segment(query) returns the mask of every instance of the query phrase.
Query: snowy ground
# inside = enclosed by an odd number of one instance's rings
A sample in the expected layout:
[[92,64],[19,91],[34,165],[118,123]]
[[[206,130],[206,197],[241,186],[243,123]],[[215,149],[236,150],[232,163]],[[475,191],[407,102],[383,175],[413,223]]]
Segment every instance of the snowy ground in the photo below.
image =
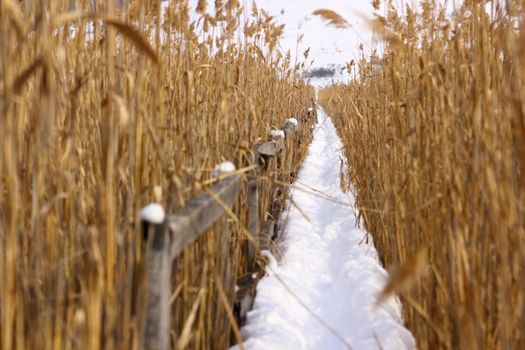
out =
[[342,192],[339,181],[341,166],[341,142],[329,117],[319,108],[319,120],[309,152],[291,192],[292,203],[284,220],[286,224],[282,246],[285,254],[279,263],[272,258],[267,268],[268,275],[259,282],[253,309],[248,314],[247,323],[242,330],[245,349],[411,349],[416,347],[411,334],[402,325],[401,306],[396,297],[379,306],[375,306],[377,296],[384,285],[387,274],[380,264],[371,237],[362,229],[357,227],[353,195]]

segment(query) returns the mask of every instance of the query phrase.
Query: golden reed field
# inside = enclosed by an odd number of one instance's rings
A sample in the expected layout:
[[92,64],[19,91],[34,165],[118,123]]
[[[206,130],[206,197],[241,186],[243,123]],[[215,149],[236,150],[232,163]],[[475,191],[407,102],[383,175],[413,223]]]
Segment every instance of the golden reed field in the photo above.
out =
[[[169,213],[181,208],[211,183],[213,166],[225,160],[233,161],[242,174],[252,170],[253,146],[290,117],[302,118],[315,92],[303,79],[305,67],[277,48],[284,27],[255,5],[245,9],[238,0],[201,1],[192,15],[185,0],[171,2],[163,15],[159,0],[0,0],[0,349],[139,349],[143,340],[144,249],[138,212],[149,202],[161,202]],[[525,2],[516,0],[464,0],[448,13],[438,0],[420,0],[417,8],[389,6],[373,0],[377,17],[369,23],[384,41],[378,50],[349,62],[350,82],[321,89],[318,100],[332,118],[343,141],[360,216],[372,236],[391,277],[381,297],[400,292],[408,325],[421,349],[525,349],[525,90]],[[181,349],[225,349],[239,334],[239,327],[232,312],[236,282],[247,274],[247,186],[244,180],[241,196],[232,209],[236,219],[225,217],[175,259],[171,304],[173,348]],[[272,184],[285,189],[305,152],[305,144],[279,173],[258,180],[265,183],[259,210],[266,218]],[[316,14],[344,28],[346,20],[334,12],[319,10]]]
[[[255,142],[266,137],[271,127],[280,128],[287,117],[303,115],[314,92],[300,77],[302,66],[291,68],[290,57],[277,51],[276,45],[283,28],[255,6],[244,10],[237,0],[215,1],[216,10],[209,12],[206,1],[199,1],[196,18],[190,18],[187,1],[171,1],[165,17],[160,15],[159,1],[122,1],[95,1],[35,0],[31,1],[1,0],[0,7],[0,349],[136,349],[140,347],[140,326],[144,320],[137,303],[143,284],[142,238],[138,219],[140,208],[152,201],[161,202],[170,212],[180,208],[209,182],[214,165],[224,160],[231,160],[241,169],[246,167]],[[236,278],[244,275],[246,238],[239,226],[246,224],[246,204],[241,200],[235,207],[240,223],[224,220],[185,251],[174,266],[172,305],[173,335],[177,335],[177,348],[206,349],[228,347],[234,326],[231,313]],[[231,238],[220,234],[230,225]]]
[[[333,86],[321,92],[320,101],[334,121],[344,142],[361,217],[372,235],[386,266],[400,266],[393,271],[388,289],[401,291],[408,325],[421,349],[525,349],[525,99],[525,10],[523,1],[463,1],[449,17],[437,0],[419,1],[419,10],[393,7],[374,20],[373,26],[385,40],[384,50],[365,55],[347,65],[353,76],[348,85]],[[373,1],[378,9],[380,1]]]

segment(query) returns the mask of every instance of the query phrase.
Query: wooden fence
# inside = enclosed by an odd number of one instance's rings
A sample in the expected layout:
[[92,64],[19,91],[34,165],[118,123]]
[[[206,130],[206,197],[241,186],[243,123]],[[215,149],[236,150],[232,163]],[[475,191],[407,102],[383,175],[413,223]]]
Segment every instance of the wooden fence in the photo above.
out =
[[[280,191],[272,191],[273,185],[272,181],[260,181],[261,173],[271,174],[273,169],[280,168],[290,163],[300,142],[299,125],[293,120],[288,120],[284,127],[284,133],[275,133],[270,141],[259,142],[255,146],[253,164],[259,164],[245,176],[234,172],[230,175],[226,174],[221,175],[219,180],[208,190],[190,201],[186,206],[175,213],[167,216],[164,222],[155,224],[145,222],[143,226],[144,235],[147,239],[146,248],[146,278],[147,282],[146,303],[146,319],[142,335],[142,349],[166,350],[170,348],[170,319],[171,311],[170,302],[173,261],[183,252],[184,248],[193,242],[219,219],[230,211],[233,204],[239,197],[244,179],[248,181],[247,201],[248,213],[247,228],[251,237],[247,244],[247,271],[256,271],[257,250],[268,249],[274,234],[277,218],[280,213],[280,205],[274,205],[270,218],[260,217],[260,195],[262,191],[270,191],[274,200]],[[244,319],[252,304],[255,290],[254,288],[239,288],[236,298],[236,304],[238,319]],[[252,284],[256,281],[248,281],[247,284]]]

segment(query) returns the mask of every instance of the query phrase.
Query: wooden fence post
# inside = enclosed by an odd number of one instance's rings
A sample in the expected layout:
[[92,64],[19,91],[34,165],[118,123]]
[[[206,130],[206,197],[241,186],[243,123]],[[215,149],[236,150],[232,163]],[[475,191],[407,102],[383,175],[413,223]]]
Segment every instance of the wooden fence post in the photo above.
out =
[[170,252],[169,235],[165,226],[164,217],[161,219],[142,214],[146,211],[147,206],[141,214],[141,218],[143,225],[143,233],[146,240],[146,262],[147,284],[146,321],[141,348],[145,350],[165,350],[169,349],[170,341],[169,335],[170,325],[170,311],[169,302],[171,282],[171,276],[172,266],[170,256]]
[[[169,300],[171,293],[171,277],[173,260],[190,244],[209,228],[230,208],[240,192],[241,175],[234,174],[219,181],[208,191],[192,199],[185,207],[166,219],[162,208],[162,220],[157,217],[152,220],[142,213],[150,206],[143,209],[141,216],[146,244],[147,301],[146,320],[144,327],[141,350],[167,350],[170,346],[170,320],[171,310]],[[249,176],[247,199],[248,203],[248,229],[255,239],[255,242],[248,242],[248,272],[255,272],[255,263],[258,246],[269,249],[271,240],[274,233],[275,221],[270,219],[264,221],[264,227],[260,231],[259,207],[260,203],[259,172],[255,169]],[[265,159],[265,171],[272,171],[269,165],[273,157],[275,166],[279,167],[281,162],[277,161],[286,141],[288,147],[295,147],[299,126],[297,120],[290,118],[285,123],[283,130],[274,130],[270,133],[272,140],[255,144],[255,162],[259,163],[260,159]],[[249,309],[254,296],[243,294],[240,314],[241,320]],[[295,150],[289,149],[286,156],[288,161]]]
[[270,133],[273,139],[270,141],[261,141],[255,145],[254,156],[251,160],[252,164],[260,164],[262,160],[264,165],[261,169],[252,171],[248,178],[249,180],[247,197],[248,215],[248,229],[255,240],[247,242],[247,268],[248,274],[238,281],[239,290],[236,293],[236,299],[234,307],[237,316],[240,323],[244,322],[247,313],[251,308],[255,294],[255,285],[257,281],[253,276],[256,270],[255,262],[257,253],[261,248],[267,249],[269,242],[261,237],[267,236],[263,231],[271,225],[272,220],[265,220],[265,225],[261,230],[261,220],[264,219],[259,217],[259,208],[261,200],[261,193],[265,190],[260,188],[261,184],[258,178],[262,172],[268,171],[269,165],[272,159],[277,157],[283,148],[284,133],[280,130],[273,130],[278,133]]
[[233,203],[240,193],[241,175],[237,174],[221,180],[211,187],[208,193],[204,193],[194,198],[182,209],[166,218],[162,209],[162,219],[158,215],[148,216],[148,210],[152,205],[145,207],[141,212],[141,220],[143,224],[143,233],[146,240],[146,271],[147,275],[146,316],[146,323],[143,328],[141,350],[167,350],[170,346],[170,319],[171,309],[169,301],[171,294],[171,277],[173,260],[180,255],[184,248],[190,244],[208,229],[232,207]]
[[259,241],[260,249],[263,250],[270,250],[271,248],[271,244],[274,233],[275,223],[275,221],[271,219],[267,219],[264,223],[263,228],[259,237]]
[[[204,193],[192,199],[185,207],[166,219],[164,211],[159,205],[150,205],[141,210],[141,219],[143,226],[143,234],[146,241],[146,268],[147,278],[146,301],[146,323],[143,327],[141,350],[167,350],[170,346],[170,321],[171,309],[169,301],[171,294],[172,261],[190,244],[194,241],[228,211],[239,196],[242,178],[240,174],[233,174],[222,179]],[[264,228],[260,229],[259,207],[260,203],[259,172],[255,169],[249,176],[247,199],[248,203],[248,229],[255,239],[255,242],[248,242],[248,268],[250,280],[255,267],[257,248],[269,249],[275,226],[275,220],[280,208],[274,208],[273,219],[264,220]],[[299,129],[298,120],[291,118],[286,121],[283,130],[271,130],[272,141],[259,142],[255,147],[255,163],[264,158],[266,171],[272,171],[269,165],[273,157],[276,168],[281,165],[278,159],[286,141],[288,147],[295,147],[298,137],[296,133]],[[241,320],[249,309],[254,297],[254,291],[236,293],[241,302],[240,311]],[[285,156],[288,161],[296,151],[290,148]],[[224,171],[229,172],[236,170],[232,164],[233,170]],[[309,110],[309,117],[313,111]]]
[[[248,177],[248,191],[247,195],[248,213],[248,230],[256,240],[259,229],[259,199],[258,180],[259,173],[257,168],[252,171]],[[249,272],[254,271],[256,254],[257,248],[254,244],[254,242],[248,241],[247,244],[247,251],[248,265],[247,267]],[[256,150],[256,152],[253,163],[258,162],[258,155]]]
[[[248,198],[248,229],[255,239],[255,242],[248,242],[247,248],[248,264],[247,268],[250,272],[255,270],[255,261],[258,248],[257,246],[258,238],[260,231],[259,204],[260,200],[258,178],[261,173],[256,169],[249,175]],[[274,139],[270,141],[263,141],[256,144],[254,149],[255,155],[251,162],[259,164],[261,157],[265,162],[265,170],[267,170],[270,162],[270,158],[275,158],[281,152],[283,145],[281,138],[271,134]],[[282,134],[284,138],[284,133],[280,130],[279,136]]]

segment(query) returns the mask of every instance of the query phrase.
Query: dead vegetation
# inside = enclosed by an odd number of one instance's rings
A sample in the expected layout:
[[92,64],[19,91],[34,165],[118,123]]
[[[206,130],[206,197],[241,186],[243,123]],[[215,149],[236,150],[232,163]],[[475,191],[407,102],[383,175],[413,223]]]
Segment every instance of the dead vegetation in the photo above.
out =
[[[152,201],[160,201],[170,212],[178,208],[208,184],[214,165],[223,160],[233,160],[239,169],[246,166],[256,140],[265,138],[271,127],[279,129],[287,117],[304,115],[313,92],[299,79],[298,67],[290,69],[290,58],[274,49],[283,27],[275,24],[270,16],[254,7],[245,16],[238,0],[216,1],[214,13],[206,12],[205,0],[199,2],[198,17],[191,19],[186,1],[171,1],[164,17],[160,16],[160,1],[26,1],[0,0],[0,349],[137,349],[141,341],[139,330],[144,319],[137,302],[143,290],[141,237],[138,219],[139,208]],[[185,251],[174,267],[173,322],[172,334],[178,348],[204,349],[228,347],[232,328],[231,311],[236,279],[245,273],[245,238],[239,225],[246,225],[246,205],[242,200],[234,207],[240,223],[225,219]],[[288,182],[284,171],[276,178]],[[228,227],[232,236],[223,234]]]
[[312,14],[319,17],[329,25],[333,26],[336,28],[343,29],[349,27],[349,23],[344,18],[334,11],[329,9],[316,9]]
[[[385,51],[350,65],[353,75],[349,84],[328,88],[319,95],[321,103],[332,117],[346,145],[345,150],[350,166],[350,177],[356,188],[359,209],[367,227],[373,235],[383,260],[387,266],[401,264],[398,280],[392,281],[385,293],[412,286],[402,294],[408,327],[414,333],[420,349],[519,349],[525,347],[525,292],[523,286],[525,268],[525,141],[524,96],[525,71],[523,9],[521,1],[466,1],[449,16],[436,0],[420,1],[419,11],[407,6],[400,13],[390,6],[384,17],[377,17],[374,27],[386,40]],[[410,278],[421,273],[417,281]]]

